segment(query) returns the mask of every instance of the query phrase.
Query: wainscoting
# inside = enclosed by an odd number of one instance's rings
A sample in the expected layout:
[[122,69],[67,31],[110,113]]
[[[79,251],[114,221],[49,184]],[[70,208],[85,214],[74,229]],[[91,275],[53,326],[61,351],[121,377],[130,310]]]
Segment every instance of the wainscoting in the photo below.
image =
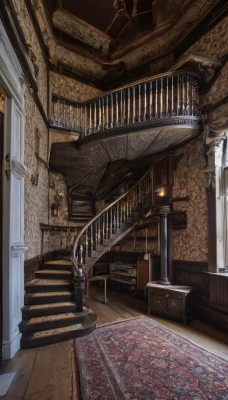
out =
[[194,290],[191,296],[191,310],[192,316],[209,323],[221,329],[225,332],[228,332],[228,274],[221,273],[219,274],[213,274],[208,272],[208,264],[203,262],[178,261],[174,259],[173,264],[173,281],[176,284],[180,284],[193,286]]

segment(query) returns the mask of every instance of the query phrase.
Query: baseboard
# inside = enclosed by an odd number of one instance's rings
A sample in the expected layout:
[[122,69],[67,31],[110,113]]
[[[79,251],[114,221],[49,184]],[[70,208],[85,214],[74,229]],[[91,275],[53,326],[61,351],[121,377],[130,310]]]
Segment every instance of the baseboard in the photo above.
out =
[[13,358],[20,349],[20,345],[21,333],[18,331],[17,335],[10,341],[4,341],[3,339],[2,348],[2,356],[3,360],[8,360]]

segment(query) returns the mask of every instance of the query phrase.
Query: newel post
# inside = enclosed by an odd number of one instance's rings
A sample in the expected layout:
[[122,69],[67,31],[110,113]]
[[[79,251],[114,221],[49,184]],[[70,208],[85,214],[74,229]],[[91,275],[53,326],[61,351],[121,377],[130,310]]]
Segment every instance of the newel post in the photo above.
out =
[[83,312],[83,295],[85,287],[85,276],[81,270],[79,275],[74,275],[74,287],[76,303],[76,311],[79,312]]

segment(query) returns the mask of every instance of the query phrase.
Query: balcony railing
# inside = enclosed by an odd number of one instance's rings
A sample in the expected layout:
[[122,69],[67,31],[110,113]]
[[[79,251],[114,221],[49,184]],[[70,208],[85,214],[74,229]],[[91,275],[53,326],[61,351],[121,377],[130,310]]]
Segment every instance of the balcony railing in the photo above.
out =
[[167,73],[137,82],[106,93],[104,95],[85,102],[75,102],[56,95],[52,95],[52,100],[50,124],[55,127],[79,132],[82,138],[95,133],[109,131],[119,129],[123,127],[139,126],[155,122],[176,117],[199,117],[199,80],[197,74],[179,71],[172,73]]

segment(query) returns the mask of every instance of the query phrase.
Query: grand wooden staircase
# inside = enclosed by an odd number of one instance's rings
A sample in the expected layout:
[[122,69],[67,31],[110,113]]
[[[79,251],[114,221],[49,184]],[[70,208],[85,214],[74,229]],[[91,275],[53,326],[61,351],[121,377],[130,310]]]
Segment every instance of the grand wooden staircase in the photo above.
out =
[[86,276],[89,270],[102,255],[132,230],[139,221],[150,212],[153,202],[153,187],[152,183],[153,179],[152,169],[150,169],[132,188],[109,205],[84,226],[75,239],[72,252],[72,261],[62,260],[45,262],[44,268],[35,273],[35,279],[25,285],[25,305],[22,310],[23,319],[19,326],[22,333],[21,348],[29,348],[53,343],[88,334],[96,327],[96,316],[84,306],[83,294],[85,286]]
[[[98,159],[104,154],[109,154],[109,161],[126,157],[130,160],[137,159],[142,162],[143,157],[157,154],[162,151],[170,151],[176,146],[196,136],[200,130],[199,93],[199,77],[196,73],[181,71],[173,71],[166,74],[146,79],[107,93],[103,96],[81,103],[54,96],[52,98],[50,126],[79,134],[79,144],[65,143],[53,144],[53,157],[50,156],[50,166],[54,172],[63,173],[67,170],[72,175],[72,169],[75,168],[77,177],[75,187],[85,176],[90,177],[90,182],[95,181],[94,188],[98,188],[101,178],[99,174],[100,164],[88,163],[88,154]],[[25,286],[25,306],[22,311],[23,319],[19,327],[22,333],[21,346],[23,348],[39,346],[87,334],[95,328],[96,316],[85,308],[83,297],[86,277],[90,268],[114,245],[132,230],[155,206],[155,185],[153,181],[153,169],[150,168],[138,183],[108,206],[86,224],[75,239],[72,251],[71,262],[47,262],[44,269],[37,272],[34,280]],[[78,157],[82,157],[84,144],[86,147],[85,163],[80,166],[83,176],[79,176]],[[70,153],[73,145],[74,152],[78,151],[74,167]],[[103,140],[102,149],[90,143]],[[112,140],[116,137],[120,143],[116,148]],[[63,145],[66,144],[66,152],[63,156]],[[137,142],[136,131],[141,133]],[[61,158],[57,153],[60,144]],[[169,185],[165,181],[166,189]]]

